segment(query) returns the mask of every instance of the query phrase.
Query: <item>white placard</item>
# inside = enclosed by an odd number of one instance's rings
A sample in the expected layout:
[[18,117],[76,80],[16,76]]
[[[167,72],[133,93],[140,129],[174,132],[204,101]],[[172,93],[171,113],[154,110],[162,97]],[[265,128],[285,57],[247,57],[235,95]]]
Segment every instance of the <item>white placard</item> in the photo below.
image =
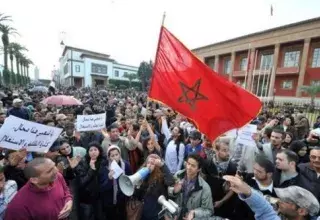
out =
[[125,172],[122,170],[122,169],[115,160],[113,160],[110,166],[110,170],[114,171],[113,178],[116,179],[123,173]]
[[103,114],[89,115],[77,115],[77,125],[76,127],[78,132],[83,131],[91,131],[100,130],[106,127],[106,113],[101,113]]
[[256,144],[256,142],[252,139],[253,134],[257,132],[257,125],[249,124],[246,125],[240,129],[239,129],[237,142],[247,146],[251,146]]
[[52,145],[54,141],[58,138],[63,129],[54,127],[48,126],[33,122],[21,119],[17,117],[13,116],[9,116],[5,121],[3,125],[0,130],[0,147],[16,150],[18,150],[25,147],[27,151],[33,152],[37,152],[46,153]]

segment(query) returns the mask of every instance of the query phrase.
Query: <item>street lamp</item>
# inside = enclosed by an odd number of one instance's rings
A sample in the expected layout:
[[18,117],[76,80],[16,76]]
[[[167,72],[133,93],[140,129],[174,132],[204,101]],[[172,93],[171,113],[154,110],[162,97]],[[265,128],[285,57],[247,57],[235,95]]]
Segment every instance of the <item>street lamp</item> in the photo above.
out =
[[[70,48],[71,54],[71,74],[70,75],[71,85],[72,87],[74,83],[73,74],[73,50],[74,49]],[[62,47],[65,47],[65,45],[63,41],[63,39],[60,43],[61,48]]]

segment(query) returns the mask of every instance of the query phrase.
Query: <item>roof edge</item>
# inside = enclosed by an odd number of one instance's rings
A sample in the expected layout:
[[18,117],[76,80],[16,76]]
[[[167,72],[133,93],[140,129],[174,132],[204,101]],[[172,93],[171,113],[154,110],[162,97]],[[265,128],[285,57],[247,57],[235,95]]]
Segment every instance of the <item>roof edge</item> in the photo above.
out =
[[310,23],[317,21],[320,21],[320,17],[315,17],[317,18],[313,18],[297,22],[284,25],[256,32],[238,37],[218,42],[211,44],[206,45],[201,47],[198,47],[191,50],[194,51],[195,51],[206,48],[232,42],[238,40],[259,35],[264,34],[275,31],[283,29],[297,26]]

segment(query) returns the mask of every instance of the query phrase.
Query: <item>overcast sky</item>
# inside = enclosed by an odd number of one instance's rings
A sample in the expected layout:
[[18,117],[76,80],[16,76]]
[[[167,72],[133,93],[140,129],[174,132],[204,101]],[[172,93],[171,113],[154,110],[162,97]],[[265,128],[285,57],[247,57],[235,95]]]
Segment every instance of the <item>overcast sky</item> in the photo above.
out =
[[[320,16],[320,0],[179,0],[58,0],[0,0],[0,13],[11,15],[14,20],[12,24],[22,36],[11,38],[11,41],[18,41],[29,49],[28,55],[40,69],[40,78],[49,78],[54,65],[57,65],[62,50],[60,46],[61,32],[66,32],[65,43],[68,45],[108,54],[121,63],[138,66],[141,61],[154,59],[163,12],[166,11],[165,26],[185,44],[190,49],[208,44],[225,40],[269,28]],[[274,16],[270,17],[270,7],[272,3],[274,10]],[[0,55],[0,64],[3,64],[3,59]],[[34,71],[30,71],[32,78]]]

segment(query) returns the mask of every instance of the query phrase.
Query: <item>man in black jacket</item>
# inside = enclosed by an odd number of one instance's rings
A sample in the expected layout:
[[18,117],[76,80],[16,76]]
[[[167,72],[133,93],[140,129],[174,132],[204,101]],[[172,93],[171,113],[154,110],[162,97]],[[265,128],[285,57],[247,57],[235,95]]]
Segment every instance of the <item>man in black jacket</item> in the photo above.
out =
[[303,175],[300,174],[300,171],[297,165],[299,159],[297,155],[297,154],[290,150],[283,150],[277,154],[276,157],[276,171],[274,174],[273,179],[274,183],[274,187],[281,188],[285,188],[294,185],[299,186],[308,190],[312,193],[312,186]]

